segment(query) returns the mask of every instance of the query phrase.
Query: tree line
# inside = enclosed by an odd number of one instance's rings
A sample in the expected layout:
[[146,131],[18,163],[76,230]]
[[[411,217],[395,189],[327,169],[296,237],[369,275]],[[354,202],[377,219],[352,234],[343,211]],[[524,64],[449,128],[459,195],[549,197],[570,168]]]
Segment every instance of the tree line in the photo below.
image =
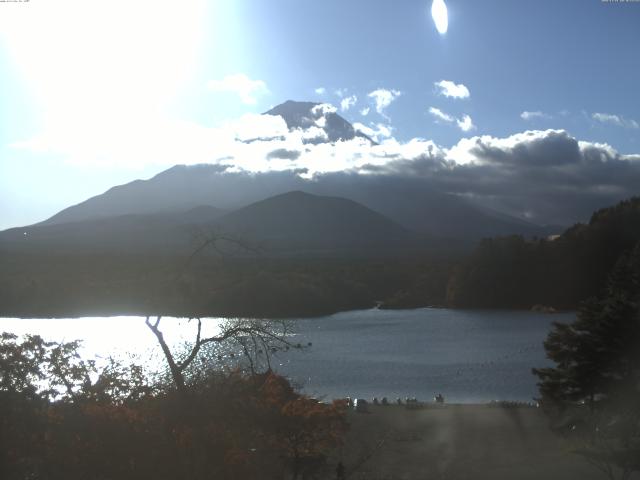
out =
[[581,301],[601,294],[606,284],[606,280],[619,258],[634,247],[640,240],[640,198],[636,197],[595,212],[587,225],[578,224],[570,228],[557,238],[529,239],[520,236],[486,239],[465,259],[459,262],[453,271],[447,286],[447,304],[454,307],[505,308],[528,309],[536,305],[541,305],[570,310],[577,309]]

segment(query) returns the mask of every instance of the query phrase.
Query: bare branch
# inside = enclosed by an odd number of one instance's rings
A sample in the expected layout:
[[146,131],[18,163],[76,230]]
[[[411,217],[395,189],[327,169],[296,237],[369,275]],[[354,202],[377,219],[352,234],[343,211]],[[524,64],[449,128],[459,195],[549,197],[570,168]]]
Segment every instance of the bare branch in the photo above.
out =
[[199,351],[203,344],[201,338],[201,334],[202,322],[200,318],[197,318],[198,326],[196,340],[193,346],[189,355],[182,361],[177,364],[178,368],[182,372],[194,361]]

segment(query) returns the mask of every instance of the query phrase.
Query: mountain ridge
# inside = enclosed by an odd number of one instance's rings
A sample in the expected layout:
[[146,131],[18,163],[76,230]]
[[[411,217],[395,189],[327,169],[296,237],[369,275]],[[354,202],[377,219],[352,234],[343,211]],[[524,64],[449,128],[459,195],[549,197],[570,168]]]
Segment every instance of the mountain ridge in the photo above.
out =
[[[281,193],[296,190],[303,190],[316,195],[341,197],[353,200],[387,217],[408,229],[423,234],[474,242],[484,237],[513,234],[523,234],[529,236],[543,236],[557,232],[499,212],[489,211],[461,197],[438,191],[411,179],[383,178],[343,173],[330,173],[317,176],[312,181],[301,178],[295,171],[275,171],[251,174],[227,171],[225,166],[211,164],[175,165],[146,180],[137,180],[113,187],[101,194],[64,209],[36,225],[49,225],[126,215],[178,214],[206,204],[229,212]],[[300,128],[313,124],[318,118],[333,119],[338,127],[332,128],[328,119],[325,125],[326,140],[354,138],[357,132],[352,125],[333,111],[312,113],[324,104],[288,101],[269,110],[266,114],[280,114],[291,129]]]
[[408,230],[377,212],[352,200],[336,197],[320,196],[301,191],[292,191],[266,198],[230,212],[206,205],[195,207],[184,212],[151,214],[131,214],[10,229],[0,233],[0,246],[23,249],[95,252],[121,252],[152,251],[170,253],[188,253],[196,248],[195,242],[203,235],[221,235],[238,239],[239,243],[261,246],[260,254],[324,253],[385,254],[423,249],[426,238]]

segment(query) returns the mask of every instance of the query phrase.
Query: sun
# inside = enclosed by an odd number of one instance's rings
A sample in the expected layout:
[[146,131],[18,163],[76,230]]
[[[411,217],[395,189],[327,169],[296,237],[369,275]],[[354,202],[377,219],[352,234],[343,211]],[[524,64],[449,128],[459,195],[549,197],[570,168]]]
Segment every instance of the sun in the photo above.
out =
[[431,12],[433,20],[437,30],[441,34],[445,34],[448,29],[448,14],[446,5],[444,0],[433,0],[431,8]]

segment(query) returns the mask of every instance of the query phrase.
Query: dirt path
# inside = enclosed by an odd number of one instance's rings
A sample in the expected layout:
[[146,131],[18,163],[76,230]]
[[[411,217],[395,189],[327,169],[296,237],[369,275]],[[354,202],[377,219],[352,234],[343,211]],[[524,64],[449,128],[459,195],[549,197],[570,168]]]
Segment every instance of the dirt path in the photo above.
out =
[[399,406],[372,406],[369,414],[349,413],[351,429],[342,454],[349,478],[354,480],[439,479],[543,480],[600,479],[605,478],[579,457],[570,452],[570,446],[548,429],[546,417],[536,408],[505,408],[477,405],[449,406],[439,408],[433,407],[411,411]]

